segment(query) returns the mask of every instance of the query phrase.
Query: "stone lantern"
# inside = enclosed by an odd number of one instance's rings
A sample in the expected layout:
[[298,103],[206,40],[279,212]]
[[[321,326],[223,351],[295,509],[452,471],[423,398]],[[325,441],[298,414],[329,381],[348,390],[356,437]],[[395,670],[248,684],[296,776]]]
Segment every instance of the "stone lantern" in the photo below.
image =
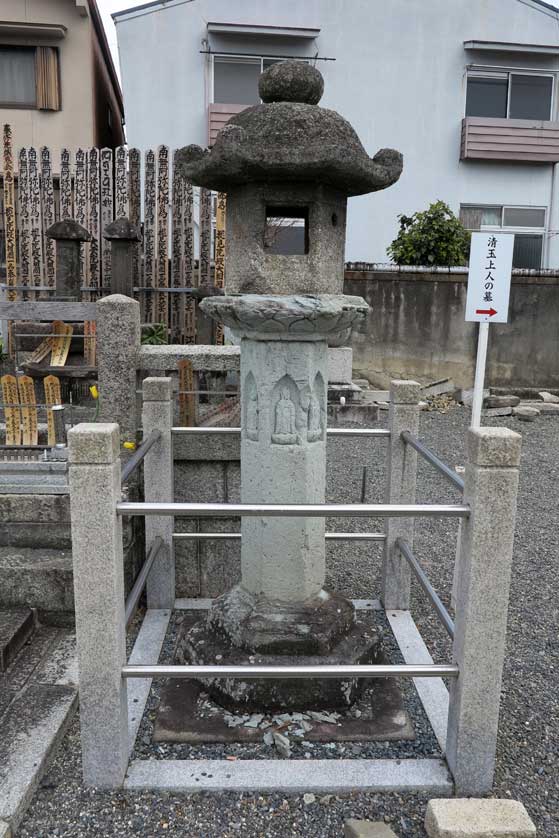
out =
[[[320,72],[303,62],[286,62],[271,66],[260,78],[261,104],[239,114],[221,131],[211,152],[192,145],[179,152],[182,171],[195,184],[227,193],[227,296],[206,299],[201,305],[208,314],[228,326],[241,341],[241,501],[250,504],[324,504],[325,478],[328,344],[342,341],[369,309],[362,298],[342,295],[347,196],[383,189],[398,180],[403,165],[400,153],[386,149],[369,159],[352,127],[338,113],[317,107],[324,87]],[[215,601],[206,619],[181,633],[177,647],[178,660],[186,663],[335,664],[376,662],[380,653],[380,636],[374,628],[357,620],[352,603],[342,595],[325,589],[325,536],[324,517],[242,517],[241,582]],[[215,679],[207,686],[220,702],[237,708],[260,709],[349,706],[358,692],[359,681],[334,679],[251,681]],[[296,220],[299,226],[297,252],[272,252],[266,241],[271,219]]]

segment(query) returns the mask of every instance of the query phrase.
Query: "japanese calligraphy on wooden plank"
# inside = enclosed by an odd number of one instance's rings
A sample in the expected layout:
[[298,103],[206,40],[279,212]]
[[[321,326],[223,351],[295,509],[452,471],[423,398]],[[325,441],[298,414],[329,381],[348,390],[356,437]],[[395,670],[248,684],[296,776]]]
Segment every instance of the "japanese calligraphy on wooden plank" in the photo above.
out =
[[177,362],[179,381],[179,424],[184,427],[195,426],[196,422],[196,405],[194,387],[194,375],[191,361],[185,359]]
[[[89,203],[89,225],[88,229],[91,235],[91,240],[89,244],[89,286],[94,289],[101,289],[100,236],[100,188],[99,155],[98,149],[92,147],[88,153],[88,181]],[[95,290],[84,296],[85,300],[95,301],[99,295]]]
[[[193,224],[194,202],[194,192],[192,184],[188,181],[183,180],[184,198],[184,282],[186,287],[194,287],[198,285],[198,275],[194,269],[194,228]],[[185,301],[185,307],[183,331],[183,340],[185,344],[194,344],[196,340],[196,303],[194,298],[188,296]]]
[[[157,162],[157,287],[166,289],[169,285],[168,266],[168,216],[169,194],[169,147],[162,145],[158,147]],[[155,321],[168,325],[168,293],[157,294]]]
[[[216,221],[215,238],[214,279],[214,283],[216,287],[223,289],[225,285],[225,245],[226,223],[226,194],[220,191],[217,196]],[[222,345],[224,341],[223,325],[220,323],[216,323],[215,328],[215,345]]]
[[116,149],[115,156],[115,218],[127,218],[129,211],[128,169],[128,153],[125,147],[121,146]]
[[[155,167],[155,153],[150,149],[145,155],[144,198],[144,278],[143,285],[147,288],[155,288],[155,246],[156,230],[155,226],[156,206]],[[144,299],[144,322],[154,322],[154,307],[153,294],[148,291],[143,293]]]
[[[74,206],[75,220],[86,229],[88,229],[88,220],[87,179],[86,152],[80,148],[76,151],[75,160],[75,175]],[[80,249],[80,269],[81,285],[89,286],[89,266],[88,261],[89,249],[86,243]]]
[[23,431],[22,436],[22,445],[38,445],[38,434],[37,413],[35,391],[33,379],[29,376],[20,376],[17,381]]
[[19,401],[16,376],[10,375],[3,375],[0,381],[2,392],[2,399],[4,407],[4,416],[6,428],[6,445],[21,445],[21,421],[20,410],[17,406]]
[[69,324],[58,321],[54,323],[53,333],[58,336],[51,338],[52,344],[52,350],[50,366],[63,366],[66,362],[69,353],[73,331],[73,327]]
[[63,220],[73,217],[72,184],[71,179],[71,172],[70,163],[71,165],[70,151],[66,148],[62,148],[60,155],[60,181],[59,185],[60,195],[60,218]]
[[200,188],[199,217],[199,285],[208,287],[211,283],[211,207],[212,195],[211,191],[205,188]]
[[[184,198],[185,200],[183,178],[177,173],[176,164],[176,151],[173,159],[172,182],[172,207],[171,211],[172,219],[171,248],[171,273],[172,287],[177,288],[184,287]],[[170,294],[169,309],[171,339],[173,343],[180,342],[184,321],[184,312],[185,308],[184,301],[185,295],[181,293]]]
[[[55,405],[62,404],[60,380],[57,376],[46,376],[43,382],[45,395],[45,404],[50,405]],[[48,445],[54,446],[56,442],[56,435],[55,431],[54,418],[52,410],[47,410]]]
[[42,232],[41,201],[38,161],[37,150],[31,146],[28,150],[28,167],[30,202],[31,255],[31,286],[37,286],[42,284],[43,272],[43,255]]
[[[14,173],[11,125],[5,124],[3,130],[4,209],[6,280],[8,286],[15,286],[17,282],[16,251],[16,221],[14,197]],[[15,301],[18,293],[14,290],[8,290],[8,301]]]
[[[141,192],[140,153],[138,149],[134,148],[129,150],[129,219],[134,224],[139,225],[141,220]],[[133,245],[132,254],[132,266],[131,270],[133,287],[138,287],[142,285],[140,252],[141,242]],[[139,295],[139,299],[142,300],[142,295]]]
[[111,282],[111,249],[110,242],[104,239],[103,236],[106,226],[113,221],[113,153],[111,149],[103,148],[100,153],[100,194],[101,216],[101,239],[102,287],[109,290]]
[[[18,206],[19,250],[19,284],[26,287],[30,285],[31,271],[31,258],[30,199],[27,150],[22,148],[19,154]],[[27,302],[30,298],[30,293],[24,289],[21,294],[21,299]]]
[[50,148],[43,146],[40,151],[41,169],[41,200],[43,243],[43,257],[45,272],[43,283],[54,290],[56,283],[56,265],[55,242],[45,235],[45,231],[55,222],[55,204],[51,156]]

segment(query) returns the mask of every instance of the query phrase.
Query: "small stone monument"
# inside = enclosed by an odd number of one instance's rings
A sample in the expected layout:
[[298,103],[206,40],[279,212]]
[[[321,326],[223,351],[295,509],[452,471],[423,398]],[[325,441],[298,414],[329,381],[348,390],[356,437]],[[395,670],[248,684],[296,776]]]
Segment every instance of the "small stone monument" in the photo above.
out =
[[[239,114],[221,131],[211,152],[191,145],[178,154],[184,174],[196,185],[227,192],[227,290],[239,293],[206,299],[200,307],[241,339],[241,494],[243,504],[322,504],[325,500],[327,345],[344,339],[369,308],[362,298],[342,295],[347,196],[383,189],[399,179],[403,159],[397,151],[383,150],[370,160],[351,126],[337,113],[318,107],[324,84],[320,72],[307,64],[292,61],[271,66],[259,79],[262,103]],[[335,664],[376,662],[380,652],[380,634],[357,619],[351,601],[325,588],[325,525],[321,517],[242,517],[242,581],[215,602],[206,619],[179,634],[177,658],[184,663]],[[350,706],[359,689],[359,681],[335,679],[248,681],[215,679],[207,686],[219,702],[236,708],[261,709]],[[297,220],[299,240],[296,253],[266,252],[270,219]]]

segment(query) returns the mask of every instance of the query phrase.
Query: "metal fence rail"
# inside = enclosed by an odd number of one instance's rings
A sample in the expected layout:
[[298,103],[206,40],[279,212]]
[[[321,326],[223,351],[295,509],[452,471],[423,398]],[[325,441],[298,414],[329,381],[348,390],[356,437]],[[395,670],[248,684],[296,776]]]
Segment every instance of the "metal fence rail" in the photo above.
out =
[[229,517],[233,516],[256,517],[385,517],[389,518],[412,517],[452,517],[465,518],[470,515],[469,505],[452,504],[314,504],[242,504],[211,503],[119,502],[116,506],[117,512],[122,515],[143,515],[195,517]]
[[[216,532],[173,532],[173,538],[179,540],[240,540],[243,535],[239,532],[222,532],[224,533]],[[326,540],[374,541],[385,542],[387,536],[383,533],[335,532],[328,532],[324,534]]]
[[161,437],[161,432],[153,430],[148,436],[140,445],[123,466],[121,476],[121,482],[125,482],[140,464],[143,460],[150,449]]
[[294,679],[299,678],[326,678],[330,679],[343,678],[403,677],[418,678],[426,677],[435,678],[454,678],[459,675],[458,665],[397,665],[315,665],[271,666],[247,665],[243,666],[213,665],[206,666],[194,665],[127,665],[122,668],[122,678],[190,678],[213,677],[255,679],[280,678]]
[[[377,429],[349,428],[328,428],[326,431],[327,436],[365,437],[369,436],[374,437],[390,437],[390,429],[382,428]],[[173,434],[189,435],[210,434],[219,434],[240,435],[242,429],[238,427],[184,427],[176,426],[171,429]]]
[[156,537],[130,592],[126,600],[125,609],[125,622],[127,627],[134,616],[138,603],[147,581],[151,569],[158,554],[164,543],[162,537]]
[[410,445],[429,463],[445,477],[451,483],[462,492],[464,489],[464,480],[457,475],[454,471],[416,437],[408,431],[402,431],[401,437],[406,443]]
[[416,557],[414,555],[409,545],[405,540],[398,538],[396,541],[396,546],[409,564],[417,579],[433,606],[441,622],[451,639],[454,639],[454,623]]

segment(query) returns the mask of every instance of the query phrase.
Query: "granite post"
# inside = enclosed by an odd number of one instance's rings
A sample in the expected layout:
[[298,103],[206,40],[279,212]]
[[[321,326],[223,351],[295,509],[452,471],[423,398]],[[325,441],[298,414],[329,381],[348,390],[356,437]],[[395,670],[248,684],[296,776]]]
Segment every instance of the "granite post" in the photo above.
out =
[[126,663],[122,523],[115,506],[121,500],[121,471],[119,455],[119,430],[117,424],[80,424],[68,432],[70,459],[69,473],[76,628],[78,658],[83,776],[86,785],[110,789],[121,785],[127,768],[128,756],[127,690],[120,668]]
[[[143,380],[143,400],[142,423],[144,440],[153,431],[160,431],[160,438],[147,453],[144,462],[144,497],[146,502],[170,502],[174,501],[172,435],[171,431],[173,414],[172,389],[171,378],[149,377]],[[145,516],[145,533],[146,555],[157,536],[162,537],[163,545],[149,575],[146,588],[148,608],[163,609],[173,609],[175,599],[175,568],[173,542],[174,518],[170,516]]]
[[[403,441],[401,434],[405,430],[417,436],[419,425],[419,412],[420,384],[413,381],[393,380],[390,389],[389,426],[391,434],[389,438],[387,504],[415,504],[417,464],[417,452]],[[414,519],[410,518],[387,518],[385,525],[386,540],[385,544],[382,574],[382,599],[385,609],[409,610],[410,588],[410,567],[396,546],[396,539],[401,538],[413,547]]]
[[81,300],[81,282],[80,251],[81,243],[92,240],[90,233],[76,221],[72,219],[67,219],[56,222],[47,229],[46,236],[56,242],[56,285],[55,289],[56,297],[68,300]]
[[110,295],[97,302],[97,352],[100,408],[99,417],[101,421],[115,422],[119,425],[122,442],[127,441],[135,442],[137,430],[136,399],[137,360],[140,347],[140,307],[138,302],[122,295]]
[[459,677],[451,682],[447,740],[447,760],[454,779],[457,796],[480,796],[492,790],[509,596],[521,445],[521,435],[504,428],[481,428],[468,430],[464,500],[471,508],[470,516],[463,522],[457,584],[457,599],[453,661],[459,666]]
[[119,218],[105,226],[103,238],[111,243],[111,294],[121,294],[133,298],[133,257],[137,243],[141,241],[140,227],[125,218]]

